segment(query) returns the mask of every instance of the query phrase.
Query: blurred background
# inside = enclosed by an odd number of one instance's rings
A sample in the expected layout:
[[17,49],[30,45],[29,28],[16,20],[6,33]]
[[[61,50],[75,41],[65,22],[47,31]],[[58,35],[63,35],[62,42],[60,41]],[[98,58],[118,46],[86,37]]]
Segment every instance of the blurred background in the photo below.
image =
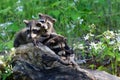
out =
[[1,0],[0,3],[0,52],[5,51],[11,50],[13,46],[14,34],[26,26],[23,22],[24,19],[30,20],[33,19],[38,19],[38,13],[48,14],[49,15],[55,18],[57,21],[54,26],[55,29],[57,33],[62,35],[66,37],[68,41],[68,43],[74,50],[77,57],[76,60],[81,64],[85,64],[87,68],[94,69],[104,70],[109,72],[112,74],[120,76],[119,70],[120,64],[120,0]]

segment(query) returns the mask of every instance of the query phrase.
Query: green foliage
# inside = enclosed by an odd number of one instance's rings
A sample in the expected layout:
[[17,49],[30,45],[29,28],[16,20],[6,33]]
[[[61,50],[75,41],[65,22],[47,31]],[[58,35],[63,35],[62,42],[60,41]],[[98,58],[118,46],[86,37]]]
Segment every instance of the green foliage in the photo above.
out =
[[2,80],[6,80],[8,76],[11,76],[9,75],[13,72],[12,71],[10,66],[6,66],[5,69],[5,71],[3,72],[0,71],[0,73]]
[[[118,73],[119,61],[120,63],[119,45],[120,45],[116,40],[115,36],[113,36],[112,40],[115,40],[114,44],[110,45],[111,39],[106,39],[106,35],[112,37],[110,31],[114,31],[113,33],[118,31],[120,25],[119,21],[120,17],[120,11],[119,7],[120,3],[120,0],[1,0],[0,3],[0,52],[4,50],[10,50],[13,46],[14,34],[19,31],[19,30],[25,26],[23,22],[24,19],[38,19],[38,13],[44,13],[49,15],[55,18],[57,21],[54,26],[58,34],[64,35],[68,40],[68,42],[72,47],[74,42],[75,43],[74,48],[81,53],[76,53],[78,56],[79,54],[83,56],[83,58],[92,58],[93,62],[90,66],[92,69],[97,68],[101,70],[104,70],[109,71],[114,74]],[[110,65],[105,68],[107,66],[103,66],[103,63],[104,59],[110,60]],[[85,45],[90,45],[88,46]]]
[[11,75],[12,71],[12,66],[9,64],[11,60],[11,58],[13,51],[7,52],[9,51],[3,51],[5,52],[1,52],[0,57],[0,80],[6,80],[7,77]]
[[74,44],[74,48],[75,52],[77,50],[79,50],[79,54],[78,52],[77,55],[80,55],[84,58],[82,59],[87,61],[86,62],[88,61],[87,60],[90,60],[89,63],[85,63],[88,65],[89,64],[88,69],[89,68],[94,69],[104,70],[109,72],[115,75],[120,75],[119,70],[120,64],[119,66],[120,62],[120,53],[119,55],[120,51],[120,33],[118,33],[111,31],[108,30],[99,35],[93,34],[95,30],[93,29],[96,29],[95,25],[91,25],[89,26],[90,28],[90,32],[88,33],[84,36],[82,36],[84,37],[80,39],[83,39],[78,43]]
[[[5,41],[9,41],[9,39],[13,40],[13,35],[20,29],[24,27],[23,20],[26,19],[38,19],[38,13],[44,13],[52,16],[57,19],[57,21],[55,25],[55,30],[56,28],[57,33],[61,34],[69,38],[68,39],[68,40],[74,36],[74,38],[80,37],[87,33],[89,30],[87,26],[94,23],[97,27],[97,34],[102,32],[108,29],[114,29],[119,27],[119,21],[118,23],[119,17],[119,13],[115,13],[118,12],[119,8],[119,7],[120,1],[116,0],[117,1],[111,1],[111,3],[110,5],[108,1],[100,0],[92,0],[88,2],[88,0],[28,0],[6,0],[7,1],[2,0],[0,4],[0,16],[1,14],[0,23],[3,24],[9,22],[13,23],[9,26],[5,26],[9,28],[6,30],[1,28],[2,27],[0,24],[0,29],[1,29],[0,33],[1,33],[2,30],[4,30],[6,34],[7,31],[6,37],[3,36],[2,39],[1,43],[4,43],[3,39],[4,37]],[[5,49],[6,45],[5,46],[4,44],[0,46],[0,50]],[[2,36],[1,34],[0,36]],[[68,42],[70,42],[69,40]],[[114,7],[111,7],[112,6]],[[8,34],[10,35],[7,35]]]

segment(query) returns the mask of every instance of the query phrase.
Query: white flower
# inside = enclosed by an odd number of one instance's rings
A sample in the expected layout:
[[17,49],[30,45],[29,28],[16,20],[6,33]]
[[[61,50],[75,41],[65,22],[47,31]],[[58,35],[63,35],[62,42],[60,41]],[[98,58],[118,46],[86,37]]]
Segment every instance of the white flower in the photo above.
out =
[[118,43],[119,41],[120,43],[120,35],[117,35],[116,39]]
[[36,16],[32,15],[32,18],[35,19],[35,17]]
[[10,25],[14,23],[10,22],[7,22],[5,23],[1,23],[0,26],[5,27]]
[[0,55],[0,59],[3,59],[5,57],[2,55]]
[[94,48],[96,50],[100,50],[105,48],[102,46],[102,42],[98,42],[98,43],[91,42],[90,45],[91,45],[90,49]]
[[8,71],[5,71],[5,73],[8,73]]
[[76,18],[79,20],[80,18],[81,17]]
[[81,23],[85,20],[80,18],[80,17],[76,18],[79,20],[79,24],[83,24]]
[[120,51],[120,44],[117,49]]
[[83,44],[77,43],[72,45],[74,45],[74,50],[77,49],[84,49],[84,48]]
[[112,45],[115,43],[115,40],[111,41],[110,40],[109,44]]
[[115,38],[115,33],[112,31],[108,31],[110,30],[106,31],[102,34],[106,37],[104,38],[108,39]]
[[4,63],[1,59],[0,61],[0,65],[3,65]]
[[94,36],[94,34],[89,33],[83,38],[86,40],[90,39],[89,38]]
[[109,31],[111,35],[115,35],[113,31]]
[[92,48],[98,49],[97,48],[97,44],[96,44],[93,42],[90,43],[91,47]]
[[79,20],[79,24],[83,24],[81,23],[85,20],[81,19]]
[[19,6],[14,10],[21,12],[23,11],[23,6]]
[[92,37],[95,35],[90,33],[88,34]]
[[79,44],[78,47],[80,49],[84,49],[84,48],[83,44]]
[[2,36],[6,36],[6,33],[4,32],[1,33]]
[[106,36],[106,39],[110,39],[111,37],[110,36]]
[[11,51],[15,51],[15,48],[11,48]]
[[97,45],[93,42],[92,42],[89,44],[93,47],[95,47]]
[[103,43],[101,42],[96,43],[101,46]]
[[83,38],[86,40],[90,39],[89,38],[89,35],[88,34]]

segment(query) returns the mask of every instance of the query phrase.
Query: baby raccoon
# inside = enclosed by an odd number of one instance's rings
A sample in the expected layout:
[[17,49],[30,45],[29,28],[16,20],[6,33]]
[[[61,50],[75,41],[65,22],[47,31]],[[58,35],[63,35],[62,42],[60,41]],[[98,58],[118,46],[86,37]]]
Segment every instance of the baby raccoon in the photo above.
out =
[[20,45],[25,44],[31,42],[35,43],[33,44],[36,45],[37,45],[39,41],[40,36],[43,35],[47,35],[53,33],[51,34],[56,34],[54,29],[53,26],[53,25],[56,20],[53,18],[47,15],[41,14],[39,14],[40,19],[38,20],[26,20],[22,21],[26,24],[26,28],[25,28],[19,32],[17,34],[14,41],[14,47],[18,47]]
[[77,64],[74,59],[75,56],[75,55],[72,49],[69,49],[71,48],[67,45],[66,38],[60,35],[52,34],[48,35],[50,36],[46,36],[46,39],[45,37],[43,41],[40,42],[47,46],[52,50],[58,55],[60,56],[61,60],[63,60],[67,65],[71,65],[76,68],[79,69],[78,65]]
[[41,43],[42,43],[47,46],[52,50],[58,55],[62,58],[60,59],[64,59],[64,61],[68,61],[69,64],[73,64],[74,66],[78,64],[74,61],[74,55],[73,50],[70,49],[66,42],[66,38],[57,34],[54,29],[53,24],[54,24],[56,20],[53,18],[47,15],[39,13],[39,17],[40,19],[38,20],[44,24],[42,25],[46,24],[48,25],[44,28],[47,30],[47,35],[43,35],[42,34],[41,39],[39,39]]
[[23,29],[16,34],[13,46],[16,47],[18,47],[23,44],[26,44],[32,41],[30,40],[28,40],[27,37],[27,28],[25,28]]
[[46,27],[45,25],[46,32],[47,30],[46,34],[52,34],[50,33],[55,34],[56,34],[55,30],[53,26],[56,21],[57,20],[45,14],[39,13],[39,21],[42,23],[47,25]]
[[63,59],[66,63],[67,64],[77,65],[74,60],[74,56],[73,52],[69,47],[66,42],[66,39],[62,36],[57,35],[55,32],[54,27],[53,29],[53,24],[55,21],[56,20],[47,15],[39,14],[40,19],[38,20],[24,20],[25,25],[26,23],[26,28],[25,28],[19,32],[17,33],[14,43],[14,47],[19,47],[20,45],[32,42],[35,46],[38,46],[39,42],[40,42],[47,46],[52,50],[58,55],[61,57],[61,61]]
[[47,40],[44,42],[42,42],[46,45],[58,55],[60,56],[61,60],[65,60],[63,61],[68,64],[69,65],[70,65],[75,68],[75,69],[80,70],[79,65],[75,62],[74,58],[75,60],[75,55],[73,50],[67,45],[66,38],[60,35],[56,35],[52,34],[49,36],[52,37],[48,40]]
[[40,35],[44,34],[45,30],[46,29],[42,28],[42,23],[37,20],[26,20],[22,21],[26,24],[26,28],[24,28],[16,34],[16,36],[14,42],[14,47],[18,47],[23,44],[28,44],[26,43],[34,42],[34,44],[36,44],[36,40],[40,37]]

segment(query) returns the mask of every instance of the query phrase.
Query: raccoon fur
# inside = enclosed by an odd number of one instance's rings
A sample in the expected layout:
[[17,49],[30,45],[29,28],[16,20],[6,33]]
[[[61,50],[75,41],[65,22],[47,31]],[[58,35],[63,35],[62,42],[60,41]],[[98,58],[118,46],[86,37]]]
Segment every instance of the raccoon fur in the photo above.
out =
[[19,47],[20,45],[29,43],[37,40],[41,35],[45,33],[45,29],[42,28],[42,23],[37,20],[25,20],[23,21],[26,25],[26,27],[21,30],[17,33],[15,37],[14,44],[13,46],[15,47]]

